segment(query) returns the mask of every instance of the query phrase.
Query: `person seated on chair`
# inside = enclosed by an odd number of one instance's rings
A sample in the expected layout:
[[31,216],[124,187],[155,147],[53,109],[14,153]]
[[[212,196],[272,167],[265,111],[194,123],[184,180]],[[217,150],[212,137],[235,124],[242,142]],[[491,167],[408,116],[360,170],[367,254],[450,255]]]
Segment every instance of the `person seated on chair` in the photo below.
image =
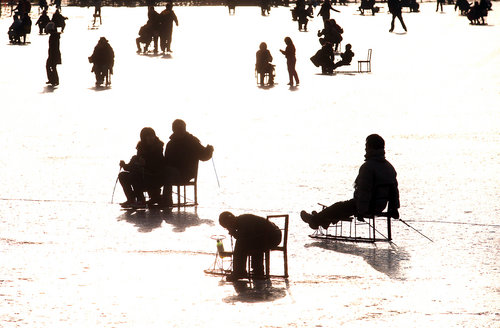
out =
[[150,199],[149,203],[153,204],[159,202],[160,198],[160,190],[163,179],[163,169],[164,165],[163,152],[163,147],[164,143],[157,137],[154,130],[149,127],[144,127],[140,133],[140,140],[136,146],[137,152],[127,164],[122,160],[119,164],[125,171],[121,172],[118,177],[127,199],[126,202],[119,204],[125,208],[144,208],[146,204],[143,192],[147,190],[150,195]]
[[45,31],[46,26],[50,21],[50,19],[47,14],[47,10],[43,10],[42,14],[40,16],[36,22],[35,25],[38,25],[39,29],[39,34],[41,34],[46,33],[46,29]]
[[334,53],[332,43],[325,41],[324,37],[319,39],[320,43],[322,46],[322,48],[316,52],[316,54],[310,58],[310,59],[317,68],[321,66],[322,70],[322,74],[331,74],[333,70],[334,60]]
[[166,166],[165,170],[164,187],[162,199],[162,205],[166,207],[172,206],[172,184],[188,182],[197,176],[198,161],[207,161],[211,159],[214,149],[210,144],[205,147],[201,145],[199,139],[186,131],[186,123],[180,119],[175,119],[172,124],[172,129],[173,133],[170,137],[170,141],[166,144],[164,160]]
[[274,78],[273,74],[274,66],[271,62],[272,62],[273,58],[270,52],[267,48],[267,44],[264,42],[262,42],[259,47],[259,49],[256,53],[256,70],[260,75],[260,84],[264,86],[264,78],[266,73],[269,73],[269,85],[273,86],[274,82]]
[[114,58],[114,53],[113,49],[110,45],[105,37],[101,37],[98,42],[94,49],[93,54],[88,58],[90,63],[94,63],[91,72],[95,72],[96,82],[96,86],[101,86],[104,82],[104,78],[106,78],[106,84],[109,85],[108,74],[113,74]]
[[264,272],[263,257],[264,253],[276,247],[280,244],[282,237],[281,230],[273,223],[262,217],[250,214],[243,214],[236,217],[230,212],[222,212],[219,217],[219,222],[221,226],[228,230],[229,234],[234,237],[236,241],[233,253],[233,272],[226,277],[226,281],[235,281],[241,278],[249,277],[246,271],[246,264],[247,256],[250,255],[252,260],[251,264],[253,277],[257,279],[264,279]]
[[22,22],[18,14],[14,14],[13,17],[13,22],[10,26],[8,32],[9,39],[11,43],[20,43],[21,41],[22,32],[23,32]]
[[147,53],[148,49],[149,46],[153,38],[153,32],[152,25],[149,20],[147,23],[140,28],[139,32],[139,36],[136,40],[137,49],[137,53],[141,53],[141,43],[144,43],[144,48],[143,53]]
[[354,197],[350,200],[338,202],[324,209],[318,213],[314,212],[310,214],[304,211],[300,211],[300,216],[304,222],[308,223],[311,228],[316,230],[320,226],[326,229],[331,224],[335,224],[342,219],[346,219],[354,215],[358,216],[378,214],[383,211],[388,203],[388,212],[390,216],[397,219],[399,216],[398,210],[399,206],[399,195],[397,179],[397,174],[394,168],[385,158],[385,142],[383,138],[375,133],[366,137],[366,147],[365,162],[361,166],[357,177],[354,183]]
[[347,44],[345,48],[346,48],[345,52],[341,54],[341,57],[342,59],[333,65],[333,70],[341,66],[348,65],[350,65],[353,57],[354,57],[354,53],[351,50],[352,47],[351,44]]

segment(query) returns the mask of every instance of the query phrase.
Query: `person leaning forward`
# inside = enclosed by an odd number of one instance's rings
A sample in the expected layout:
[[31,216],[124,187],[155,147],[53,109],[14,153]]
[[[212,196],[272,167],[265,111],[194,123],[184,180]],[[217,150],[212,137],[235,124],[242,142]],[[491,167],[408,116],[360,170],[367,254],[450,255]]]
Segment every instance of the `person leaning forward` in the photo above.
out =
[[273,223],[262,217],[250,214],[243,214],[236,217],[230,212],[222,212],[219,217],[219,221],[220,225],[228,230],[229,234],[236,239],[235,247],[233,253],[233,272],[226,277],[226,281],[235,281],[241,278],[249,277],[245,267],[247,256],[251,255],[252,276],[257,279],[264,279],[264,273],[263,256],[265,252],[276,247],[280,244],[282,237],[281,230]]
[[172,122],[172,129],[173,133],[170,137],[170,141],[167,144],[165,150],[165,176],[162,203],[163,206],[172,206],[172,184],[188,182],[197,176],[198,165],[198,161],[207,161],[211,159],[214,149],[210,144],[205,147],[201,145],[199,139],[186,131],[186,124],[183,120],[177,119]]
[[398,210],[399,206],[399,195],[397,178],[397,174],[394,168],[385,158],[385,142],[383,138],[376,134],[371,134],[366,139],[366,148],[365,161],[361,166],[357,177],[354,184],[354,197],[350,200],[338,202],[324,209],[318,213],[314,212],[311,214],[301,210],[300,215],[303,221],[309,224],[312,229],[316,229],[320,226],[326,229],[331,224],[335,224],[342,219],[355,215],[368,215],[377,214],[383,211],[388,203],[388,211],[390,216],[397,219],[399,216]]

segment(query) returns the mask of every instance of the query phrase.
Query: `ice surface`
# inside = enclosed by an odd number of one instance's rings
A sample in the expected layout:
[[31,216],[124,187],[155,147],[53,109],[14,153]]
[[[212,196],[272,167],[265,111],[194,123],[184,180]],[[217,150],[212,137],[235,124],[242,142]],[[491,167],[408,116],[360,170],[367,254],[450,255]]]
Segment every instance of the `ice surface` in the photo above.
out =
[[[103,8],[103,25],[97,30],[88,30],[94,8],[62,8],[69,20],[61,39],[62,65],[58,66],[61,83],[55,90],[44,86],[48,37],[38,35],[34,27],[28,46],[9,46],[6,34],[11,18],[0,19],[2,33],[0,87],[1,104],[0,137],[4,141],[0,163],[0,253],[0,327],[468,327],[500,327],[499,220],[500,79],[499,4],[495,2],[486,26],[472,26],[448,5],[444,14],[435,13],[435,3],[423,3],[420,13],[403,13],[409,32],[404,34],[396,21],[396,33],[389,33],[390,18],[383,4],[381,14],[360,16],[353,3],[332,15],[345,30],[343,46],[350,42],[356,55],[351,69],[373,48],[372,73],[322,76],[309,60],[319,47],[316,32],[322,25],[317,17],[309,24],[309,33],[298,32],[288,8],[273,8],[269,17],[261,17],[258,7],[236,7],[236,16],[228,16],[225,7],[175,7],[180,27],[174,27],[171,56],[140,56],[135,53],[136,32],[146,21],[146,8]],[[120,158],[126,160],[132,155],[142,127],[152,126],[163,141],[168,141],[171,121],[177,117],[186,120],[190,132],[215,147],[214,161],[199,165],[199,208],[179,212],[128,214],[110,202]],[[319,242],[308,237],[310,230],[299,218],[298,211],[318,209],[317,202],[329,203],[351,197],[354,178],[363,159],[364,138],[374,132],[385,137],[387,156],[398,171],[402,206],[401,217],[436,241],[431,243],[397,221],[393,225],[393,238],[398,247],[380,243],[375,246]],[[209,236],[226,232],[217,225],[218,214],[225,210],[263,215],[289,213],[291,220],[289,246],[290,279],[286,282],[278,280],[255,289],[225,283],[202,272],[212,264],[216,244]],[[111,89],[96,89],[87,58],[101,35],[106,37],[117,53]],[[278,86],[268,89],[257,88],[254,73],[255,54],[261,41],[267,42],[276,64]],[[297,69],[301,82],[300,87],[289,89],[285,58],[279,53],[285,36],[291,36],[297,49]],[[118,185],[114,202],[125,199]],[[273,260],[273,270],[279,270],[280,260]],[[214,163],[221,183],[219,189],[214,172]]]

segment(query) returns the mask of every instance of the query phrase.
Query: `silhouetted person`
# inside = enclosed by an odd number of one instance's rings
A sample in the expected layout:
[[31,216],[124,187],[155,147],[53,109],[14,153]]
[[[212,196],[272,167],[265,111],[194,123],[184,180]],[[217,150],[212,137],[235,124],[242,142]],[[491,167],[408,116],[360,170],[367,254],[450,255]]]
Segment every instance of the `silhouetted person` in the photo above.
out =
[[251,260],[252,276],[256,279],[264,279],[264,271],[263,256],[265,252],[276,247],[280,244],[282,236],[281,231],[275,224],[262,217],[250,214],[243,214],[236,217],[230,212],[222,212],[219,217],[219,222],[221,226],[228,230],[229,234],[236,239],[233,255],[233,272],[226,277],[226,281],[235,281],[239,279],[247,277],[246,266],[247,255],[251,255]]
[[319,41],[322,46],[320,50],[317,51],[315,55],[310,58],[310,59],[316,67],[321,67],[322,71],[322,74],[332,74],[334,62],[334,53],[332,43],[328,42],[322,37]]
[[394,28],[394,22],[396,17],[398,18],[404,30],[407,31],[407,29],[402,17],[402,9],[401,0],[387,0],[389,12],[392,14],[391,28],[390,28],[389,32],[393,32]]
[[96,86],[101,86],[104,82],[105,77],[106,79],[106,85],[109,85],[110,83],[109,75],[113,74],[114,58],[114,52],[107,39],[103,37],[101,37],[96,45],[92,54],[89,58],[89,62],[94,64],[91,71],[95,73],[96,81]]
[[158,39],[160,34],[161,26],[161,18],[159,13],[155,10],[153,6],[149,6],[151,7],[148,7],[148,24],[150,24],[153,33],[154,53],[156,54],[158,51]]
[[18,13],[22,18],[23,14],[29,14],[31,10],[31,5],[30,1],[26,0],[20,0],[17,5],[17,6],[14,10],[14,12]]
[[296,64],[296,50],[294,45],[293,42],[290,37],[286,37],[284,40],[287,46],[286,46],[285,50],[280,50],[280,52],[284,55],[285,55],[287,62],[287,67],[289,75],[289,81],[288,85],[293,86],[294,82],[294,78],[297,85],[299,84],[299,80],[298,75],[295,68]]
[[21,15],[21,34],[23,38],[23,43],[25,43],[27,34],[30,34],[31,30],[32,22],[30,17],[28,13],[25,13]]
[[161,12],[160,17],[161,22],[160,37],[160,44],[162,52],[172,52],[171,47],[173,25],[174,21],[177,27],[178,25],[178,21],[177,17],[175,13],[172,9],[172,2],[167,2],[165,10]]
[[481,24],[485,24],[484,18],[487,14],[487,10],[486,10],[482,7],[478,1],[475,1],[473,6],[472,6],[467,14],[467,18],[469,19],[471,24],[475,24],[476,25]]
[[139,33],[139,37],[136,39],[137,51],[139,54],[141,51],[141,43],[145,44],[144,47],[143,53],[147,53],[148,49],[149,46],[153,38],[153,30],[150,22],[148,21],[145,25],[140,28]]
[[470,9],[471,8],[470,3],[466,0],[456,0],[455,5],[455,12],[459,7],[461,14],[462,15],[466,15]]
[[436,11],[437,13],[440,7],[441,12],[443,12],[443,5],[445,2],[445,0],[436,0],[437,5],[436,7]]
[[55,24],[53,22],[49,22],[46,27],[46,31],[50,34],[49,39],[48,57],[46,63],[46,67],[47,77],[48,81],[45,83],[55,86],[59,85],[59,78],[57,70],[57,65],[61,64],[60,41],[60,35],[57,31]]
[[375,0],[361,0],[361,4],[359,8],[361,15],[364,15],[364,11],[367,10],[371,10],[372,14],[373,15],[374,15],[376,11],[375,8]]
[[300,214],[303,221],[309,224],[312,229],[316,229],[320,226],[326,229],[331,224],[335,224],[342,219],[346,219],[354,215],[371,215],[381,213],[388,206],[388,211],[391,217],[395,218],[399,218],[399,195],[397,178],[397,174],[394,168],[385,158],[384,142],[383,138],[376,134],[371,134],[366,139],[366,148],[365,161],[361,166],[357,177],[354,183],[354,195],[353,199],[336,203],[324,209],[318,213],[314,212],[310,214],[302,210]]
[[235,13],[236,0],[227,0],[226,2],[228,9],[229,15],[234,15]]
[[170,140],[167,144],[165,150],[165,178],[162,202],[163,206],[172,206],[172,184],[177,183],[189,182],[192,179],[197,176],[198,164],[199,161],[208,161],[212,156],[214,149],[210,144],[205,147],[201,145],[199,139],[186,131],[186,124],[183,120],[177,119],[172,122],[172,128],[173,134],[170,136]]
[[259,49],[256,53],[256,70],[260,75],[260,83],[263,87],[264,83],[265,74],[269,72],[269,85],[273,86],[274,82],[274,75],[273,77],[274,65],[270,62],[272,62],[273,58],[271,54],[267,48],[267,44],[264,42],[262,42],[259,47]]
[[13,18],[13,22],[10,26],[8,31],[9,41],[14,44],[16,43],[20,43],[23,32],[22,20],[20,19],[19,14],[14,14]]
[[298,24],[298,30],[300,31],[302,30],[307,31],[308,19],[309,18],[313,18],[312,10],[312,6],[311,5],[306,9],[305,4],[304,6],[296,7],[296,12]]
[[343,38],[341,34],[343,33],[343,29],[336,23],[335,19],[330,19],[325,21],[324,22],[324,29],[320,31],[318,31],[318,37],[323,36],[324,36],[325,41],[330,43],[334,46],[336,51],[338,48],[338,46],[343,39]]
[[55,24],[56,28],[60,27],[61,28],[61,32],[65,32],[64,31],[66,25],[65,20],[67,20],[67,17],[64,17],[60,12],[58,8],[54,13],[51,20]]
[[333,70],[341,66],[350,65],[353,57],[354,57],[354,53],[351,50],[352,47],[351,44],[347,44],[345,48],[346,48],[345,52],[341,54],[341,60],[334,64],[333,66]]
[[93,16],[93,26],[95,26],[97,18],[99,18],[99,24],[102,24],[101,11],[102,4],[102,0],[93,0],[94,4],[94,8],[95,8]]
[[39,0],[38,3],[39,6],[39,10],[43,12],[44,10],[47,11],[48,9],[48,4],[46,0]]
[[260,0],[261,14],[263,16],[269,15],[270,13],[270,0]]
[[47,33],[46,32],[46,26],[50,21],[50,19],[47,14],[47,10],[43,10],[42,14],[40,16],[36,22],[35,25],[38,25],[39,29],[39,34]]
[[336,12],[340,12],[332,7],[329,0],[324,0],[318,13],[317,16],[321,16],[324,22],[330,19],[330,10],[332,10]]
[[119,204],[125,208],[144,208],[146,205],[144,192],[149,192],[152,202],[158,202],[160,198],[160,188],[162,184],[164,174],[163,143],[156,135],[154,130],[149,127],[144,127],[140,133],[140,140],[136,147],[137,152],[127,164],[122,159],[118,165],[125,170],[120,173],[118,177],[127,199],[126,202]]

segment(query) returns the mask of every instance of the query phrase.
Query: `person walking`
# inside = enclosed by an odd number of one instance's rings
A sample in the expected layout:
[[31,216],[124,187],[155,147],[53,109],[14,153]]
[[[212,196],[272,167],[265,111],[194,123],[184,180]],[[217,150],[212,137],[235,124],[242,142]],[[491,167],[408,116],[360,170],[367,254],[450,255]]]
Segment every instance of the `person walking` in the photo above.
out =
[[392,14],[391,28],[390,28],[389,32],[393,32],[394,28],[394,22],[396,17],[398,18],[404,30],[407,31],[407,29],[402,17],[402,7],[401,0],[387,0],[389,12]]

